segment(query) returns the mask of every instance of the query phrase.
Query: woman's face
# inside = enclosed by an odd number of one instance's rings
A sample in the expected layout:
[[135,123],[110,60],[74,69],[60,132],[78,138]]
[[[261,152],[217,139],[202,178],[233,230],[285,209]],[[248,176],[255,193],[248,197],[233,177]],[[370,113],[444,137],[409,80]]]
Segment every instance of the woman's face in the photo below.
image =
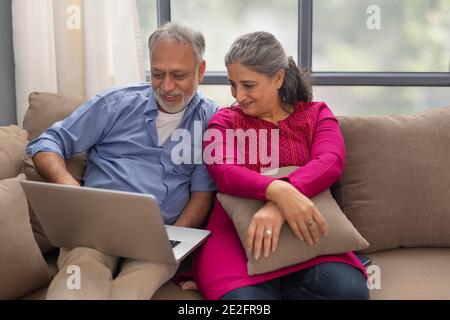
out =
[[262,118],[271,116],[281,109],[281,102],[279,96],[279,90],[282,86],[284,75],[284,70],[281,70],[272,78],[260,73],[254,71],[239,63],[234,63],[227,66],[228,73],[228,77],[231,87],[231,91],[233,96],[240,105],[245,114]]

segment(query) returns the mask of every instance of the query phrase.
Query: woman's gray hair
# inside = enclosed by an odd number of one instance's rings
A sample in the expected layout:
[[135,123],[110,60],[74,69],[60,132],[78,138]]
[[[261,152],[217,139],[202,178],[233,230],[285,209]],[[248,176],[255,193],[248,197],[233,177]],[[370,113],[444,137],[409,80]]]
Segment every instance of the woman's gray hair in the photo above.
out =
[[170,22],[165,24],[156,30],[149,38],[148,45],[151,57],[153,49],[157,42],[170,40],[178,42],[184,44],[189,44],[193,47],[196,57],[197,61],[200,65],[204,58],[205,48],[206,48],[204,35],[200,32],[188,27],[175,22]]
[[284,103],[293,106],[300,101],[309,102],[312,100],[312,87],[307,75],[300,71],[292,57],[287,57],[285,51],[280,43],[271,33],[261,31],[247,34],[246,34],[235,40],[225,58],[225,66],[235,63],[239,63],[254,71],[265,75],[271,78],[281,69],[285,69],[285,78],[282,86],[279,91],[280,97]]

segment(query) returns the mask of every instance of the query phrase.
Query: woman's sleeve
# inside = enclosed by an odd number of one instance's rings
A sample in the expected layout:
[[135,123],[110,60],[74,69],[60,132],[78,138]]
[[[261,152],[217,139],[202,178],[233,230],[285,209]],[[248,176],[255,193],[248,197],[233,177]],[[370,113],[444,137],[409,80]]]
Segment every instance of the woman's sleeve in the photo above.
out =
[[310,161],[304,166],[303,166],[282,180],[289,182],[305,195],[310,198],[315,196],[327,189],[340,179],[345,166],[346,156],[346,150],[344,140],[339,126],[338,121],[326,104],[322,103],[317,107],[319,108],[316,126],[312,145]]
[[[266,201],[265,192],[270,183],[277,179],[264,176],[239,164],[237,157],[238,153],[236,144],[232,141],[227,141],[227,130],[232,130],[232,112],[228,109],[223,109],[214,115],[209,124],[204,140],[204,158],[208,171],[221,193],[227,194],[235,196]],[[234,144],[234,148],[229,148]]]

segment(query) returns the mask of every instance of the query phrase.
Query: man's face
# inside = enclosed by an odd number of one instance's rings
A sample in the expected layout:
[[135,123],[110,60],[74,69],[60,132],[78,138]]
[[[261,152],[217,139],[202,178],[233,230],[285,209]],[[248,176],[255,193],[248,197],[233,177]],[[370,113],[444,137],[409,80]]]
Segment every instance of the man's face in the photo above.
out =
[[167,113],[178,113],[185,109],[195,93],[199,84],[203,79],[206,65],[204,61],[198,65],[193,47],[189,44],[184,44],[174,41],[168,40],[157,42],[153,48],[150,59],[151,67],[151,84],[160,108]]

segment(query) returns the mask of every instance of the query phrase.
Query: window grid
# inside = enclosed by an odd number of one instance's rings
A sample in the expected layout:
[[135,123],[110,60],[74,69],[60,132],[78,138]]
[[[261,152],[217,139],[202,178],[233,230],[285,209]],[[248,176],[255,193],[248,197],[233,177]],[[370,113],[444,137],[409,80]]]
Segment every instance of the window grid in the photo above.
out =
[[[450,86],[450,72],[422,73],[404,72],[312,72],[311,75],[315,85],[330,86],[425,86],[429,87],[438,86]],[[311,70],[312,62],[313,0],[299,0],[299,23],[298,42],[299,46],[298,55],[299,66],[304,69]],[[171,0],[157,0],[158,27],[171,20]],[[228,85],[226,71],[222,72],[206,72],[204,79],[203,85]],[[149,73],[146,77],[150,78]]]

